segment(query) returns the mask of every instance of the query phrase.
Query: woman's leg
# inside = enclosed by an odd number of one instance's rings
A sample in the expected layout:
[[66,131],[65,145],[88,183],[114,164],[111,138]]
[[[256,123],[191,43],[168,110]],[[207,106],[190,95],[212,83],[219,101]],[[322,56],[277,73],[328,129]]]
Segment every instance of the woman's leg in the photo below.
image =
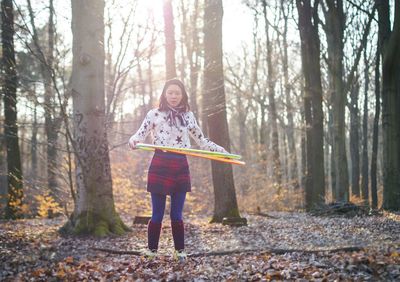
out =
[[152,222],[159,223],[161,223],[163,219],[166,203],[166,195],[151,193],[152,209],[152,216],[151,218]]
[[184,227],[182,214],[186,195],[186,191],[182,193],[176,193],[171,195],[171,225],[173,238],[174,242],[175,250],[181,251],[184,250]]
[[165,208],[166,199],[166,195],[162,195],[153,193],[151,193],[152,207],[152,215],[151,219],[148,224],[148,248],[151,250],[156,251],[158,248],[159,239],[161,231],[162,222],[164,214]]

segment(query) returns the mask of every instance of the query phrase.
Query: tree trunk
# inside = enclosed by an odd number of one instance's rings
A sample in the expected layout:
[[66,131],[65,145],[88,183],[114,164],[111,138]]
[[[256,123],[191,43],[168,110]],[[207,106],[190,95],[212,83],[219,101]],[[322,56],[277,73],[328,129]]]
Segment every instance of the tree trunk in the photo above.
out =
[[[33,112],[34,110],[33,117],[32,131],[31,144],[31,165],[30,178],[32,183],[32,187],[35,188],[37,187],[38,173],[38,151],[37,153],[38,145],[37,137],[38,133],[37,110],[38,104],[36,98],[34,98],[35,102]],[[34,91],[33,94],[37,90],[32,90]]]
[[[338,197],[337,195],[336,184],[336,171],[335,166],[336,168],[335,161],[335,152],[334,143],[333,138],[334,140],[333,119],[332,112],[333,111],[329,110],[328,115],[328,136],[330,151],[330,174],[331,180],[330,187],[332,195],[332,201],[336,201]],[[332,106],[332,97],[329,102],[330,104],[330,109]]]
[[268,90],[269,108],[270,120],[272,128],[271,139],[272,143],[273,169],[275,181],[274,186],[278,186],[278,194],[280,191],[282,180],[282,171],[280,159],[279,146],[279,140],[277,124],[277,116],[275,96],[275,82],[274,71],[272,61],[273,52],[272,47],[272,43],[270,39],[269,30],[269,24],[267,16],[267,5],[266,0],[262,0],[263,10],[263,14],[265,22],[265,27],[267,51],[267,70]]
[[45,127],[47,142],[47,149],[46,153],[47,159],[47,178],[48,188],[50,191],[50,195],[58,202],[60,202],[58,193],[59,189],[59,185],[57,177],[58,159],[57,161],[58,156],[57,147],[59,126],[57,125],[54,99],[55,101],[52,77],[52,73],[54,58],[54,20],[53,22],[54,13],[53,0],[49,0],[49,6],[48,39],[46,51],[47,53],[41,48],[35,23],[35,14],[34,16],[30,0],[27,0],[28,7],[33,34],[32,35],[35,47],[36,53],[35,55],[40,59],[40,68],[44,83],[44,105]]
[[265,97],[262,97],[261,102],[260,100],[260,105],[261,117],[260,115],[261,120],[259,130],[259,134],[260,156],[262,163],[263,161],[263,166],[266,166],[268,148],[267,135],[266,113]]
[[115,209],[113,196],[108,144],[105,121],[104,64],[105,57],[104,52],[104,1],[94,0],[76,0],[72,2],[73,63],[71,83],[72,87],[74,118],[74,145],[76,165],[77,198],[74,212],[70,220],[64,227],[62,231],[77,234],[93,234],[97,236],[104,236],[110,234],[122,234],[128,229],[121,220]]
[[174,22],[173,11],[172,7],[171,0],[164,0],[163,10],[164,12],[164,29],[165,39],[166,61],[165,59],[166,65],[166,80],[177,77],[176,71],[175,56],[175,47],[176,49],[174,30]]
[[[301,172],[300,179],[301,187],[304,187],[304,192],[307,187],[309,187],[306,182],[307,178],[307,147],[306,149],[307,143],[306,141],[307,137],[307,127],[305,110],[306,110],[305,104],[306,100],[304,99],[303,99],[304,104],[302,109],[300,110],[302,119],[303,129],[301,133],[301,141],[300,139],[301,147]],[[306,96],[304,95],[300,95],[304,97]]]
[[17,79],[16,66],[13,35],[14,37],[14,27],[13,4],[13,0],[1,0],[1,23],[2,27],[1,31],[2,47],[2,62],[3,82],[2,93],[4,101],[4,131],[7,156],[7,180],[8,194],[7,205],[5,211],[6,218],[10,219],[14,219],[22,216],[21,211],[23,196],[23,184],[18,133],[17,118]]
[[345,118],[346,93],[344,85],[343,73],[344,43],[344,31],[345,17],[343,11],[343,4],[341,0],[335,1],[326,1],[328,8],[326,15],[326,32],[328,47],[328,67],[330,75],[330,95],[332,95],[333,133],[334,137],[333,139],[335,164],[336,188],[337,200],[347,202],[349,199],[349,186],[348,165],[346,153]]
[[242,158],[247,159],[248,155],[247,150],[247,146],[246,145],[248,141],[247,140],[246,122],[247,116],[247,112],[244,106],[244,102],[241,98],[241,93],[237,93],[236,96],[237,112],[237,121],[239,128],[239,146],[240,154],[244,157]]
[[188,7],[185,6],[185,0],[180,0],[182,23],[181,21],[182,39],[182,48],[185,46],[186,56],[182,50],[182,68],[183,70],[187,60],[189,67],[190,86],[189,84],[190,94],[190,107],[192,112],[197,116],[198,112],[197,95],[197,90],[200,66],[199,61],[199,53],[200,49],[198,24],[197,23],[199,19],[199,1],[195,0],[193,4],[193,11],[190,10],[191,5]]
[[192,17],[192,22],[191,27],[196,30],[192,30],[192,36],[190,52],[188,52],[189,56],[190,70],[190,75],[191,95],[190,102],[192,112],[196,114],[198,113],[197,94],[198,81],[200,68],[200,55],[201,57],[199,38],[199,32],[196,23],[199,17],[199,5],[198,0],[195,0],[194,9],[194,13]]
[[366,48],[364,50],[364,80],[365,84],[364,91],[363,122],[362,126],[363,130],[363,134],[362,141],[363,139],[362,148],[362,172],[361,185],[362,197],[366,205],[370,204],[369,203],[369,184],[368,177],[369,179],[368,170],[368,100],[369,78],[369,70],[368,65],[369,65]]
[[[223,13],[222,0],[205,0],[204,25],[204,56],[205,60],[204,81],[205,98],[208,102],[209,109],[207,119],[210,139],[222,146],[229,151],[230,149],[230,143],[226,112],[226,106],[224,84],[223,62],[222,59],[222,21]],[[228,164],[212,162],[212,175],[215,200],[213,217],[211,222],[222,222],[224,217],[240,217],[237,203],[232,170],[232,166]]]
[[[153,102],[154,104],[153,81],[153,63],[152,59],[155,47],[154,48],[156,37],[154,29],[152,32],[151,46],[147,59],[148,63],[147,74],[148,84],[149,90],[148,88],[149,99],[148,110],[152,109],[154,107]],[[154,17],[152,17],[152,23],[154,27]]]
[[379,18],[379,31],[382,42],[382,64],[383,69],[382,74],[382,113],[383,147],[383,208],[390,210],[400,210],[400,116],[400,83],[400,1],[395,1],[394,23],[392,32],[390,31],[389,4],[384,1],[377,1],[381,4],[378,8]]
[[360,154],[359,149],[360,145],[359,138],[360,138],[359,129],[360,124],[359,117],[358,99],[359,95],[360,87],[358,80],[353,85],[350,94],[350,103],[349,107],[350,111],[350,152],[352,167],[351,165],[352,176],[351,183],[351,187],[352,195],[359,197],[360,195]]
[[54,24],[53,17],[54,13],[53,0],[49,0],[49,14],[48,33],[47,64],[44,68],[45,94],[45,125],[47,140],[47,163],[48,185],[52,197],[58,202],[60,202],[59,195],[59,185],[57,177],[57,168],[59,167],[58,160],[57,144],[58,140],[58,128],[56,128],[55,117],[55,113],[54,94],[51,70],[52,72],[54,57]]
[[379,131],[380,109],[381,100],[380,97],[380,44],[378,39],[377,49],[376,52],[375,75],[375,114],[373,128],[372,153],[371,151],[371,165],[370,169],[371,181],[371,191],[372,205],[371,203],[372,208],[378,208],[377,181],[377,163],[378,147]]
[[293,105],[292,107],[291,94],[289,80],[288,52],[288,44],[287,40],[288,26],[288,22],[289,14],[292,9],[290,7],[290,11],[285,12],[285,1],[281,0],[281,9],[283,13],[284,17],[283,41],[283,55],[282,59],[284,80],[285,102],[286,104],[287,120],[288,124],[286,133],[287,135],[289,151],[289,173],[290,181],[294,187],[298,189],[299,185],[297,178],[297,158],[295,145],[294,130]]
[[312,10],[317,11],[317,6],[311,7],[310,0],[296,0],[299,17],[299,27],[301,42],[302,65],[305,85],[304,94],[306,126],[310,132],[306,135],[307,163],[305,195],[306,203],[306,209],[310,210],[316,205],[324,203],[325,199],[324,157],[323,152],[323,123],[322,100],[322,92],[320,62],[320,44],[318,32],[318,15],[315,11],[312,15]]

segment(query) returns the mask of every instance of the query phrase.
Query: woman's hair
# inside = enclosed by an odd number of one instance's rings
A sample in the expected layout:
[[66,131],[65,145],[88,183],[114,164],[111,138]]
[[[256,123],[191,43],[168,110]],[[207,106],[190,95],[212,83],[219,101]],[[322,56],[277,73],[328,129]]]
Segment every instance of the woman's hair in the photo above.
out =
[[166,81],[161,95],[159,101],[159,109],[160,111],[164,111],[168,110],[168,104],[166,98],[166,94],[167,88],[171,85],[177,85],[181,90],[183,96],[181,101],[178,107],[182,107],[185,112],[190,110],[190,108],[188,100],[188,95],[185,88],[184,84],[178,79],[171,79],[167,81]]

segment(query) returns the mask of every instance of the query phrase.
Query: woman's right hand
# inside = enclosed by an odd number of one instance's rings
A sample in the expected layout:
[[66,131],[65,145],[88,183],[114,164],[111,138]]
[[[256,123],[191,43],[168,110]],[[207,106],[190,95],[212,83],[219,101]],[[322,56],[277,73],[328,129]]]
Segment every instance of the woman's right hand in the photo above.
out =
[[129,146],[132,150],[136,150],[137,149],[136,144],[140,143],[139,142],[135,140],[131,139],[129,139],[129,143],[128,141]]

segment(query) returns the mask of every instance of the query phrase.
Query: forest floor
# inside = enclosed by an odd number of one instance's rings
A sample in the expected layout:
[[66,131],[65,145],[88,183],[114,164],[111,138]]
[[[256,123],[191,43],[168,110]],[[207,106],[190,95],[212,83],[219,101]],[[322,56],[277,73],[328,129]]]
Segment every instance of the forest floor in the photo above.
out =
[[147,230],[145,225],[132,224],[134,217],[122,214],[123,219],[133,230],[124,236],[99,239],[88,237],[61,237],[57,231],[66,221],[65,217],[50,219],[26,219],[15,221],[0,221],[0,281],[83,281],[178,281],[268,281],[272,280],[321,281],[341,280],[350,281],[400,281],[400,214],[386,213],[379,215],[347,218],[339,216],[322,217],[300,212],[269,212],[270,217],[242,214],[248,221],[248,226],[234,227],[208,223],[209,218],[192,216],[186,219],[186,250],[192,256],[182,263],[177,262],[172,259],[173,244],[169,222],[166,217],[161,235],[159,257],[153,260],[137,255],[117,254],[96,250],[96,248],[124,251],[144,250],[147,242]]

